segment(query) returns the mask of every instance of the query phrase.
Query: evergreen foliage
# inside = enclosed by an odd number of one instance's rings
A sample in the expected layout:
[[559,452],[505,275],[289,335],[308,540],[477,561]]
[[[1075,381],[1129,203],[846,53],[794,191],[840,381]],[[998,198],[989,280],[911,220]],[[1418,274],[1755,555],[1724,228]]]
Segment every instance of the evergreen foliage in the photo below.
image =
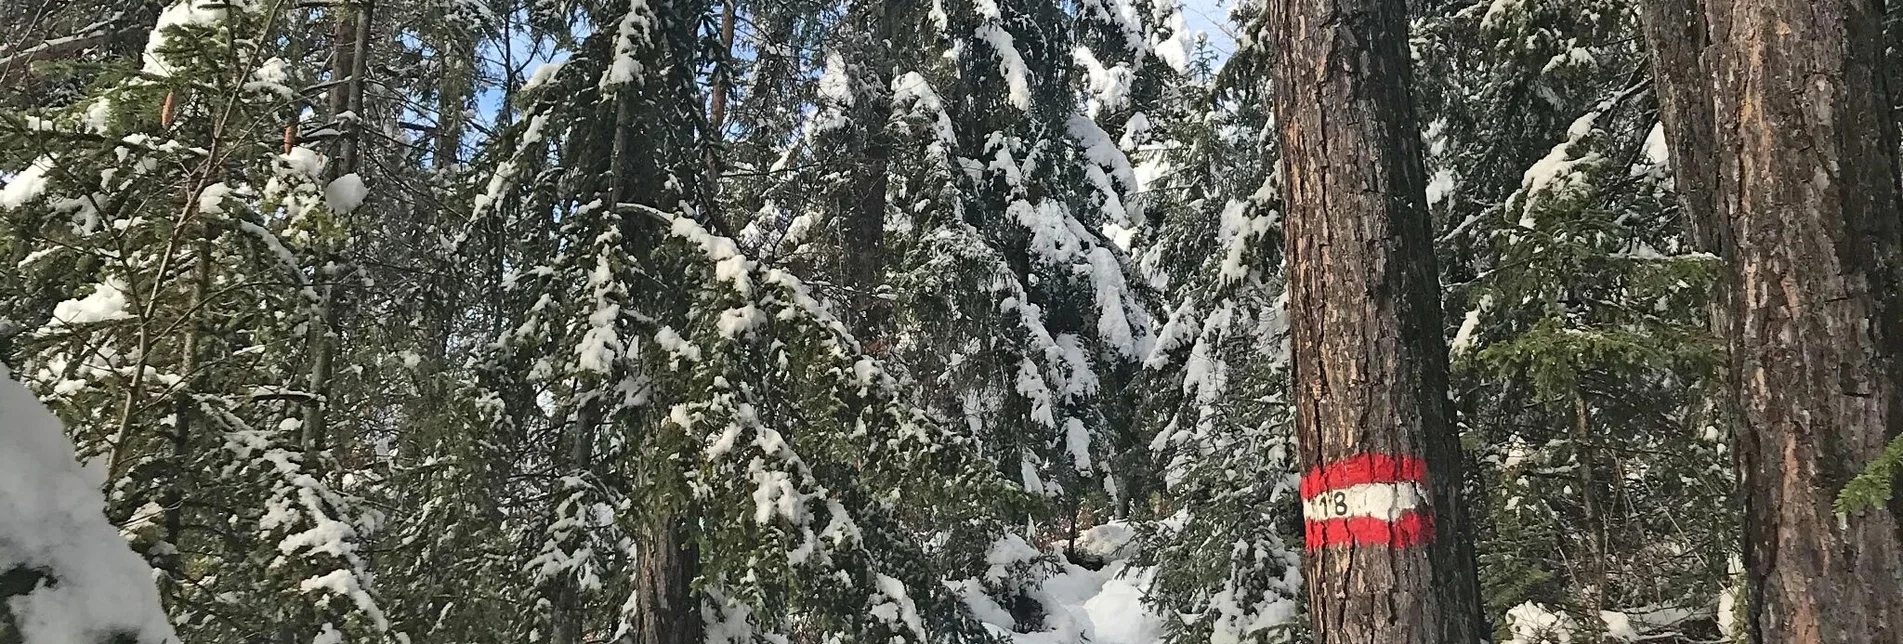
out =
[[[1284,289],[1281,187],[1263,0],[1237,2],[1226,24],[1234,49],[1194,34],[1174,0],[433,0],[403,2],[60,2],[29,23],[0,25],[0,362],[63,420],[89,470],[102,474],[108,517],[156,572],[161,598],[183,642],[658,642],[656,618],[696,642],[1307,642]],[[1675,199],[1631,0],[1415,1],[1415,76],[1438,240],[1487,607],[1502,637],[1528,644],[1563,624],[1576,642],[1634,633],[1709,642],[1728,636],[1738,524],[1710,308],[1718,262],[1693,248]],[[1840,497],[1846,514],[1885,503],[1901,449],[1896,444]],[[1111,632],[1101,619],[1113,588],[1141,588],[1147,632]]]

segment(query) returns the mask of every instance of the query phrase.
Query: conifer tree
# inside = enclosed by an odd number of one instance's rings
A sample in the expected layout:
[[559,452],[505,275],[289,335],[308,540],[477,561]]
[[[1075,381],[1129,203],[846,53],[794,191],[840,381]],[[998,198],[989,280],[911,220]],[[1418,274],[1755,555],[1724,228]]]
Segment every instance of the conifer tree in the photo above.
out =
[[[1150,596],[1164,609],[1189,616],[1169,634],[1175,642],[1302,642],[1299,524],[1293,478],[1297,454],[1290,428],[1285,277],[1282,265],[1280,188],[1273,175],[1278,140],[1268,118],[1266,66],[1274,39],[1246,36],[1219,69],[1208,47],[1192,50],[1188,83],[1176,87],[1168,111],[1151,115],[1153,145],[1138,154],[1140,173],[1146,175],[1146,224],[1136,243],[1147,283],[1175,297],[1146,366],[1147,405],[1155,432],[1148,450],[1162,479],[1156,500],[1166,514],[1146,532],[1145,560],[1157,566]],[[1264,5],[1241,6],[1236,15],[1245,35],[1262,36]]]
[[[1316,637],[1323,642],[1443,642],[1481,639],[1478,590],[1461,491],[1459,444],[1447,395],[1446,355],[1421,153],[1410,92],[1404,7],[1393,2],[1302,2],[1269,7],[1269,26],[1283,48],[1272,66],[1288,213],[1290,307],[1296,434],[1302,453],[1304,518],[1308,550],[1304,568]],[[1361,115],[1358,119],[1332,118],[1341,112]]]
[[338,637],[373,641],[393,637],[362,542],[382,522],[334,472],[331,460],[299,439],[302,406],[316,396],[304,387],[310,357],[300,339],[321,317],[316,292],[329,279],[313,250],[348,236],[344,222],[362,200],[355,188],[325,181],[326,157],[306,147],[281,145],[280,126],[299,109],[292,87],[310,72],[263,45],[283,37],[287,8],[280,4],[213,4],[195,0],[170,5],[158,17],[136,71],[113,71],[103,88],[69,105],[9,116],[0,127],[8,148],[36,156],[5,188],[4,216],[21,270],[9,278],[9,311],[23,314],[26,329],[10,347],[24,378],[72,427],[82,458],[104,466],[109,514],[161,574],[161,595],[184,637],[191,640]]
[[1675,208],[1663,134],[1656,123],[1632,2],[1529,2],[1455,8],[1421,17],[1417,28],[1427,64],[1419,94],[1436,120],[1426,127],[1431,184],[1452,309],[1454,391],[1477,462],[1469,481],[1485,492],[1476,524],[1486,605],[1503,614],[1499,635],[1557,628],[1540,620],[1564,621],[1575,638],[1603,637],[1612,621],[1628,620],[1647,628],[1718,635],[1712,614],[1729,586],[1727,536],[1734,532],[1726,420],[1715,402],[1717,348],[1705,315],[1716,258],[1700,252],[1685,231],[1686,210]]

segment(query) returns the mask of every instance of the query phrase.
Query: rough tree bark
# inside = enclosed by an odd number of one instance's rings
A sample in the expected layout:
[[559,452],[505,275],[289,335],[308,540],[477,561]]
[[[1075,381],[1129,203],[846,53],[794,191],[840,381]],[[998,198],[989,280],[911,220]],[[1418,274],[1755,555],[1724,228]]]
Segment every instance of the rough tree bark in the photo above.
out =
[[[1896,296],[1903,253],[1895,127],[1890,116],[1884,64],[1881,2],[1842,0],[1671,0],[1672,10],[1648,7],[1648,37],[1652,40],[1679,185],[1689,195],[1710,194],[1715,248],[1728,265],[1724,329],[1730,343],[1731,391],[1741,426],[1736,452],[1744,496],[1747,632],[1752,642],[1856,644],[1899,641],[1903,636],[1903,541],[1903,499],[1851,517],[1832,516],[1833,497],[1903,426],[1903,313]],[[1687,72],[1683,49],[1701,35],[1700,20],[1709,31],[1702,72]],[[1709,109],[1709,126],[1698,120]]]
[[698,552],[687,540],[682,523],[669,517],[655,519],[647,529],[639,546],[636,578],[638,602],[633,619],[634,644],[699,644],[702,640],[702,623],[699,607],[700,598],[693,593],[690,582],[698,575]]
[[1310,468],[1303,487],[1310,549],[1304,565],[1317,643],[1462,644],[1485,640],[1472,550],[1460,498],[1460,454],[1447,387],[1447,356],[1418,131],[1409,92],[1410,77],[1405,3],[1376,0],[1293,0],[1269,5],[1274,37],[1284,45],[1274,67],[1274,107],[1280,127],[1286,191],[1297,434],[1305,467]]

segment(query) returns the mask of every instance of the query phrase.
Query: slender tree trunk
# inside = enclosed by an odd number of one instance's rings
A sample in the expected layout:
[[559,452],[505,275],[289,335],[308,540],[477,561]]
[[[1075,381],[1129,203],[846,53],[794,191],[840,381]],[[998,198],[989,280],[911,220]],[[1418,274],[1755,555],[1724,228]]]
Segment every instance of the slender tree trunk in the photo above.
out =
[[443,76],[438,85],[437,125],[434,132],[431,153],[433,167],[440,169],[452,167],[460,162],[459,155],[465,128],[465,105],[471,90],[472,78],[473,54],[464,43],[457,41],[443,48]]
[[[338,139],[337,156],[326,175],[332,179],[357,172],[361,165],[360,140],[364,86],[371,32],[371,3],[365,0],[340,17],[336,26],[331,75],[334,80],[345,79],[331,88],[328,101],[332,119],[344,131]],[[336,327],[340,302],[339,290],[344,271],[338,261],[328,261],[319,266],[316,278],[321,284],[318,288],[320,295],[307,339],[311,360],[309,380],[312,397],[305,407],[302,442],[305,452],[313,454],[330,449],[328,408],[337,342]],[[353,116],[347,124],[341,118],[346,112]]]
[[1285,46],[1274,66],[1275,112],[1280,125],[1288,215],[1292,345],[1296,384],[1296,430],[1307,475],[1302,482],[1308,543],[1305,570],[1317,643],[1328,644],[1463,644],[1484,640],[1472,551],[1460,498],[1460,451],[1447,389],[1447,356],[1418,131],[1409,93],[1408,31],[1404,3],[1375,0],[1297,0],[1270,4],[1274,37]]
[[[1661,96],[1690,97],[1687,105],[1665,111],[1682,192],[1702,194],[1695,165],[1709,159],[1716,248],[1727,263],[1731,389],[1742,426],[1736,451],[1744,490],[1747,631],[1752,642],[1854,644],[1900,641],[1903,636],[1903,538],[1898,519],[1903,502],[1841,518],[1831,512],[1835,494],[1899,429],[1903,411],[1903,315],[1896,300],[1903,250],[1894,128],[1884,74],[1881,3],[1844,0],[1705,0],[1703,7],[1710,38],[1703,73],[1681,73],[1683,63],[1658,53]],[[1664,29],[1651,11],[1647,27],[1656,53],[1685,45],[1674,30],[1701,17],[1678,8]],[[1701,131],[1696,96],[1708,90],[1712,130]]]
[[849,111],[856,131],[851,134],[855,154],[853,173],[842,194],[835,196],[835,211],[842,214],[845,283],[853,290],[849,317],[854,334],[876,353],[885,347],[883,333],[890,306],[878,295],[886,260],[884,225],[886,216],[889,160],[892,142],[886,126],[891,114],[891,72],[879,62],[887,59],[896,26],[886,2],[860,2],[853,13],[864,30],[854,34],[849,54],[856,98]]
[[163,524],[164,541],[171,548],[157,558],[157,567],[164,575],[159,585],[161,597],[169,607],[176,609],[182,601],[183,560],[178,549],[182,542],[184,529],[184,500],[192,483],[192,473],[190,469],[192,431],[196,405],[193,395],[202,380],[198,373],[202,330],[198,321],[198,311],[203,303],[210,284],[210,240],[201,240],[196,244],[192,280],[186,303],[187,321],[182,326],[185,335],[181,343],[179,373],[185,380],[174,395],[173,410],[174,425],[170,437],[170,454],[173,470],[161,504],[165,514]]
[[1606,625],[1602,616],[1605,605],[1605,590],[1608,580],[1606,536],[1603,511],[1598,497],[1596,452],[1591,444],[1590,406],[1576,383],[1572,395],[1574,422],[1572,439],[1577,468],[1575,473],[1579,484],[1586,535],[1588,560],[1585,564],[1585,577],[1589,586],[1586,590],[1584,615],[1580,621],[1586,627],[1581,639],[1586,642],[1604,642],[1606,635]]
[[727,66],[732,54],[732,47],[735,40],[736,14],[735,0],[725,0],[722,4],[721,31],[721,69],[714,74],[711,90],[709,122],[716,139],[724,138],[721,134],[725,126],[729,92],[730,76]]
[[[338,138],[336,157],[332,175],[336,176],[353,172],[360,166],[358,132],[364,117],[362,113],[363,83],[367,69],[371,32],[372,4],[367,0],[361,0],[345,7],[333,29],[333,55],[331,63],[331,85],[328,95],[329,114],[336,126],[344,130],[344,134]],[[355,118],[349,123],[339,122],[346,112]]]

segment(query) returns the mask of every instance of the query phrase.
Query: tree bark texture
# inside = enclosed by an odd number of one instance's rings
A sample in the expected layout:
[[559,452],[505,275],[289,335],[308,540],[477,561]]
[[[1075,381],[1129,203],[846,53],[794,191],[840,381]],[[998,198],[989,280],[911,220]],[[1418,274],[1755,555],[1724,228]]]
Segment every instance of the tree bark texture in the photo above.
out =
[[[1376,0],[1292,0],[1270,4],[1273,35],[1283,47],[1274,67],[1274,106],[1282,140],[1291,282],[1290,310],[1296,385],[1296,429],[1305,469],[1304,498],[1311,479],[1325,482],[1344,463],[1388,463],[1361,473],[1410,471],[1419,483],[1410,512],[1427,525],[1403,530],[1401,492],[1362,497],[1376,506],[1353,509],[1353,497],[1305,506],[1310,545],[1304,568],[1318,644],[1463,644],[1485,640],[1473,554],[1460,497],[1460,453],[1447,386],[1447,357],[1418,129],[1409,93],[1410,74],[1405,3]],[[1374,526],[1373,532],[1357,528],[1339,540],[1315,538],[1320,516]]]
[[1716,219],[1714,197],[1716,170],[1712,104],[1709,89],[1710,65],[1704,58],[1710,40],[1700,0],[1649,0],[1639,4],[1644,33],[1650,50],[1655,91],[1665,132],[1675,191],[1695,244],[1701,250],[1716,253],[1720,247],[1721,222]]
[[1716,213],[1727,232],[1720,249],[1734,287],[1729,294],[1731,371],[1742,427],[1737,453],[1744,491],[1747,630],[1753,642],[1855,644],[1903,641],[1903,500],[1853,516],[1835,517],[1831,504],[1838,492],[1903,426],[1903,311],[1898,308],[1899,267],[1903,259],[1903,220],[1899,220],[1897,141],[1886,88],[1881,2],[1846,0],[1705,0],[1711,43]]
[[639,545],[636,579],[637,604],[633,618],[634,644],[701,644],[702,621],[699,604],[700,598],[692,591],[691,582],[698,573],[698,550],[686,539],[682,522],[666,516],[653,522]]

